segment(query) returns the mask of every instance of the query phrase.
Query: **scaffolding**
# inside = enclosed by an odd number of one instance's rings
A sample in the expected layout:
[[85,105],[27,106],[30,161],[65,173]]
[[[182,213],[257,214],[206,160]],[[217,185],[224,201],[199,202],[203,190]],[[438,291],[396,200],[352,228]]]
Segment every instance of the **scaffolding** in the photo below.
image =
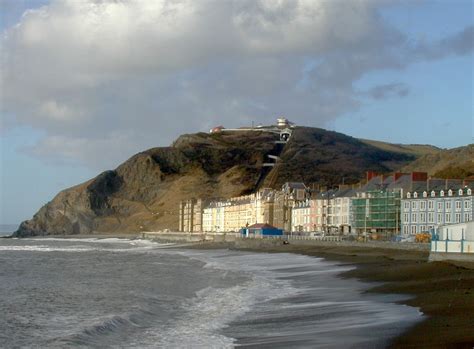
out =
[[380,233],[387,237],[399,234],[400,226],[400,191],[375,190],[366,192],[361,196],[353,199],[352,204],[352,217],[353,227],[356,233]]

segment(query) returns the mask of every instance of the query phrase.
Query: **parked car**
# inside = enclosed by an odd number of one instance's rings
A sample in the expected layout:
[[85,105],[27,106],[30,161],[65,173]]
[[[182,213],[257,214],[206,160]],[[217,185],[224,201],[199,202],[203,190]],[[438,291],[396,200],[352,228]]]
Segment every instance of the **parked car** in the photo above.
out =
[[311,235],[309,236],[316,237],[323,237],[325,236],[324,232],[313,232],[309,234]]

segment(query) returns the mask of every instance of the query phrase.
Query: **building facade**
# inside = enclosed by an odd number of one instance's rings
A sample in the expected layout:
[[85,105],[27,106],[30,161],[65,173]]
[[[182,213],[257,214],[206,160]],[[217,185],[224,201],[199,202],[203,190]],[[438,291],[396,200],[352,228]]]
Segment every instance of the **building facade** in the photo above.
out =
[[359,192],[356,197],[352,200],[352,228],[355,233],[378,233],[389,236],[398,234],[400,227],[399,217],[400,203],[400,191],[386,190],[376,190],[378,191]]
[[323,198],[318,198],[318,194],[314,198],[310,199],[310,220],[313,232],[324,232],[326,227],[327,206],[326,202],[328,202]]
[[198,232],[202,231],[203,212],[202,211],[203,207],[203,203],[202,199],[191,199],[180,202],[179,207],[179,222],[178,227],[179,231],[186,232]]
[[456,188],[426,191],[411,191],[405,193],[401,203],[402,235],[414,235],[418,233],[431,231],[432,229],[442,225],[456,224],[468,222],[473,220],[474,212],[474,201],[472,193],[472,188],[466,186],[462,188]]
[[292,209],[291,220],[291,232],[309,232],[313,231],[313,225],[311,221],[311,214],[310,199],[298,202],[294,205]]

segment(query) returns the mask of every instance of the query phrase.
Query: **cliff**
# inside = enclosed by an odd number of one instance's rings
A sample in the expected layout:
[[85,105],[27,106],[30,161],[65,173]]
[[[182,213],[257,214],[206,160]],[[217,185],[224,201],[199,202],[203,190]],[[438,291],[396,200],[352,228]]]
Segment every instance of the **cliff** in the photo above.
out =
[[[330,186],[343,182],[354,183],[363,178],[367,169],[383,173],[396,170],[414,161],[420,154],[412,150],[392,149],[338,133],[316,128],[296,127],[287,144],[277,144],[278,135],[266,132],[200,133],[180,136],[170,147],[153,148],[135,155],[114,170],[104,172],[84,183],[60,192],[53,200],[42,207],[32,219],[22,223],[15,235],[21,237],[36,235],[152,231],[168,228],[176,231],[178,223],[178,204],[180,200],[195,197],[230,197],[252,192],[262,187],[278,187],[287,181],[303,181],[307,184],[317,183]],[[263,167],[263,162],[272,162],[267,155],[278,155],[280,159],[275,167]]]

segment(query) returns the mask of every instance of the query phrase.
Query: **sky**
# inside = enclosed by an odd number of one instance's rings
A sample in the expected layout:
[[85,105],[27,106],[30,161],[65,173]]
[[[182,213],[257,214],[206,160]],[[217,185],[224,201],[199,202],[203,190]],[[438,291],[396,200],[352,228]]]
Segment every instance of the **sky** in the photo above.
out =
[[356,137],[399,143],[431,144],[445,149],[474,143],[473,100],[474,1],[470,0],[255,0],[222,1],[192,0],[114,0],[0,0],[0,224],[17,224],[30,217],[61,190],[89,179],[107,169],[113,169],[135,153],[152,147],[168,145],[181,134],[208,130],[217,125],[228,127],[273,123],[277,117],[284,116],[299,125],[327,128]]

